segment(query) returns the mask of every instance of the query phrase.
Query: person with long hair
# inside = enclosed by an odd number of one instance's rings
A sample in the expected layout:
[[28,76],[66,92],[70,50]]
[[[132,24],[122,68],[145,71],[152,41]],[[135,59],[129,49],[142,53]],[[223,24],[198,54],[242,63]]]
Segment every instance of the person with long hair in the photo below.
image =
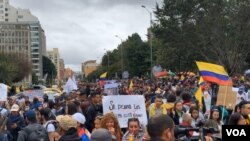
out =
[[199,126],[196,124],[199,124],[201,120],[199,117],[199,108],[195,106],[196,107],[191,107],[189,111],[189,112],[191,116],[192,120],[191,126],[195,128],[195,127]]
[[221,131],[223,123],[221,120],[222,118],[221,119],[222,115],[219,109],[217,108],[215,108],[211,110],[210,115],[210,119],[215,121],[218,125],[219,130]]
[[118,120],[113,113],[108,113],[104,115],[101,121],[101,128],[104,128],[108,130],[112,135],[116,137],[116,141],[121,141],[122,137],[123,134],[119,125]]
[[143,139],[144,132],[140,125],[139,119],[137,118],[131,118],[129,119],[128,120],[128,130],[124,135],[122,139],[122,141],[126,141],[130,140],[137,141],[142,141]]
[[95,127],[92,131],[92,133],[96,130],[100,128],[101,128],[101,123],[102,117],[103,116],[99,115],[95,117],[94,124]]
[[185,112],[184,108],[183,107],[182,101],[176,101],[174,105],[173,111],[169,113],[169,115],[173,120],[175,124],[175,125],[179,125],[182,121],[182,116]]

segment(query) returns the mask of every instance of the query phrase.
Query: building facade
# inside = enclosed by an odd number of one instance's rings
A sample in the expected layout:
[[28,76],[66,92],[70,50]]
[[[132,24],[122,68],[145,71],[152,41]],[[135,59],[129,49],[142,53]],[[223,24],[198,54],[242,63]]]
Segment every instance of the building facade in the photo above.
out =
[[[31,50],[30,31],[30,27],[28,24],[12,23],[0,22],[0,52],[7,53],[15,53],[20,54],[26,58],[31,61],[31,53],[30,55]],[[24,80],[24,81],[28,83],[31,82],[31,75]]]
[[59,63],[60,63],[59,67],[60,65],[59,70],[60,76],[60,80],[63,81],[64,79],[64,74],[65,66],[63,58],[62,60],[61,58]]
[[16,8],[12,6],[9,4],[9,0],[0,0],[0,22],[4,22],[10,24],[25,24],[29,25],[30,39],[30,56],[32,64],[32,72],[39,78],[37,79],[42,79],[43,77],[43,67],[42,56],[46,54],[46,37],[44,32],[37,17],[31,14],[31,12],[27,9]]
[[89,60],[83,63],[82,64],[82,71],[85,77],[89,76],[88,75],[96,70],[97,70],[97,68],[101,65],[97,64],[96,60]]
[[47,55],[46,56],[52,61],[56,68],[57,72],[57,79],[60,80],[61,79],[60,70],[60,56],[58,48],[53,48],[53,50],[51,51],[47,51]]

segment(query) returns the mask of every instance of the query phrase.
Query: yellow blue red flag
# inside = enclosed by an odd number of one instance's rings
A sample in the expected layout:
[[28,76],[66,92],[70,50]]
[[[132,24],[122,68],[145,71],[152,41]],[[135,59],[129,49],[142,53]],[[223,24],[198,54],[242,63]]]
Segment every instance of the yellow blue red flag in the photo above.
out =
[[228,74],[225,70],[223,66],[218,65],[210,63],[203,62],[199,62],[197,61],[196,63],[199,69],[200,73],[200,74],[202,77],[204,81],[212,82],[216,83],[220,85],[231,85],[232,83],[231,79],[229,78]]

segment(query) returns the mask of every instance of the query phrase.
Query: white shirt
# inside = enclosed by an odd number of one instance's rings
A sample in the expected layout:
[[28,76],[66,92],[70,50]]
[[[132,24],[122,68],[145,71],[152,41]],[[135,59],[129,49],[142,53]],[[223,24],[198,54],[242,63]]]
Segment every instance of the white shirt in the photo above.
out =
[[[48,121],[43,125],[45,129],[46,127],[47,126],[47,129],[46,129],[48,133],[51,132],[55,132],[55,128],[53,124],[53,123],[50,122],[52,121]],[[48,124],[48,127],[47,125]]]

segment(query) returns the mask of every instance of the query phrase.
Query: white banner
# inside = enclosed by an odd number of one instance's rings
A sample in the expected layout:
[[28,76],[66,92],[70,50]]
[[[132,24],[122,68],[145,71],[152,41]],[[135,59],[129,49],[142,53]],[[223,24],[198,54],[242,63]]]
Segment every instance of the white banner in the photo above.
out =
[[7,85],[3,84],[4,83],[0,83],[0,101],[7,101],[7,94],[8,90]]
[[112,111],[116,116],[118,119],[121,128],[126,128],[127,126],[128,119],[134,117],[139,119],[140,122],[144,127],[147,123],[147,118],[145,104],[144,97],[140,95],[114,95],[110,96],[104,96],[102,100],[103,104],[103,110],[104,114]]
[[67,82],[66,83],[64,87],[64,93],[65,91],[68,95],[72,90],[77,90],[78,88],[77,89],[77,84],[75,80],[74,75],[73,78],[69,77]]

